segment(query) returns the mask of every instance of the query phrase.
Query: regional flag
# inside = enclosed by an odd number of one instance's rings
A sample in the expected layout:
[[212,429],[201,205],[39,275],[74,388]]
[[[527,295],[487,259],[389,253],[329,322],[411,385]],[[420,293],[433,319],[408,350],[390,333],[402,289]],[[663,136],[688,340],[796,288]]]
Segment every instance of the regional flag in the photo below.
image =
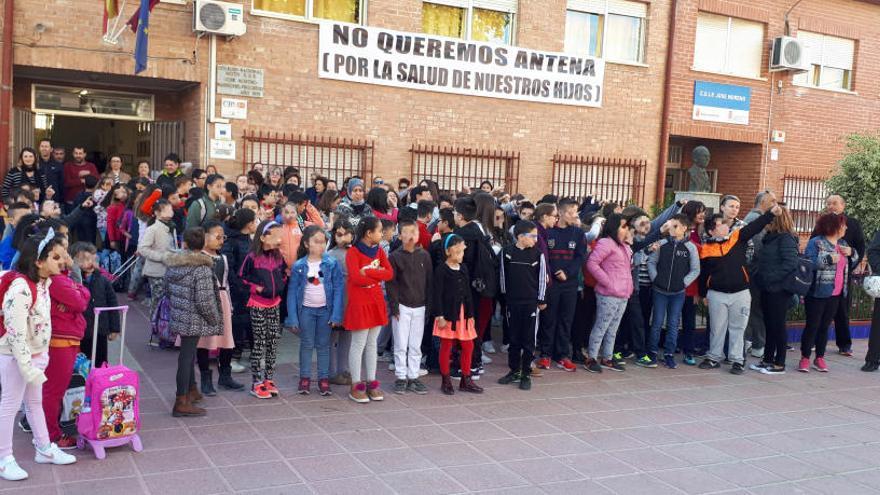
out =
[[152,8],[159,0],[141,0],[139,9],[128,23],[136,32],[136,42],[134,54],[135,64],[135,75],[146,69],[148,56],[149,20],[150,12]]
[[[140,7],[131,17],[127,23],[133,32],[138,33],[139,23],[139,19],[143,17],[144,19],[148,18],[149,14],[158,3],[161,0],[146,0],[148,1],[141,0]],[[146,5],[146,12],[145,8]]]
[[103,30],[105,35],[107,34],[109,21],[111,19],[113,19],[119,16],[118,0],[104,0]]

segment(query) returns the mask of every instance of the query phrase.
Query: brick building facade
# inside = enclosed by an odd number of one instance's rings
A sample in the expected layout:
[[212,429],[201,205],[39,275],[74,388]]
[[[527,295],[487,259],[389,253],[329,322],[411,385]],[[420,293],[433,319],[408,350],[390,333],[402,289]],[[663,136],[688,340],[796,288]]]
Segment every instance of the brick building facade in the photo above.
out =
[[[318,25],[312,20],[255,12],[254,5],[268,8],[273,0],[246,0],[246,35],[217,43],[217,64],[264,69],[264,97],[249,97],[247,120],[231,120],[236,149],[235,160],[210,159],[208,152],[215,125],[208,123],[209,42],[192,32],[192,3],[160,2],[151,15],[148,69],[132,77],[134,36],[126,31],[116,46],[101,43],[102,4],[83,0],[14,0],[13,120],[8,137],[13,149],[46,134],[70,148],[83,128],[102,137],[90,146],[134,160],[147,157],[156,167],[163,153],[177,146],[185,161],[201,165],[214,164],[224,173],[235,174],[254,161],[311,168],[340,165],[339,159],[323,158],[333,150],[319,143],[352,143],[359,155],[341,160],[348,173],[367,163],[370,173],[391,180],[411,174],[420,154],[411,150],[459,149],[462,173],[478,175],[499,160],[513,167],[493,176],[504,179],[509,187],[534,195],[552,190],[578,194],[590,189],[616,198],[655,203],[658,180],[673,189],[684,186],[673,169],[688,167],[690,150],[699,143],[709,147],[718,190],[750,197],[760,186],[783,190],[783,176],[825,176],[843,151],[842,135],[871,128],[880,117],[877,84],[880,68],[879,2],[848,0],[804,0],[789,15],[790,35],[803,31],[852,40],[854,50],[846,88],[831,90],[793,84],[791,73],[768,71],[771,41],[784,33],[785,6],[773,1],[657,0],[641,3],[611,0],[553,0],[512,2],[517,6],[509,26],[513,46],[548,51],[564,51],[576,17],[591,55],[620,53],[615,32],[624,23],[639,36],[637,60],[606,63],[603,106],[592,108],[456,95],[318,79]],[[67,86],[88,91],[123,91],[152,96],[155,108],[150,122],[133,120],[93,129],[88,119],[69,115],[52,118],[33,114],[34,85]],[[757,24],[761,30],[758,72],[748,77],[695,67],[695,44],[706,17],[717,23],[723,16]],[[699,121],[692,117],[695,81],[748,87],[751,91],[748,125]],[[361,24],[417,33],[425,30],[426,0],[362,0],[357,3]],[[668,153],[661,153],[669,35],[674,4],[676,17],[668,105]],[[436,3],[490,7],[498,1],[454,0]],[[785,131],[785,143],[770,142],[771,132]],[[130,1],[124,8],[124,20],[137,7]],[[628,14],[612,19],[612,10],[618,7]],[[301,0],[306,7],[322,3],[346,3]],[[642,6],[644,14],[631,14],[634,3]],[[120,129],[131,129],[124,140]],[[220,95],[214,102],[219,116]]]

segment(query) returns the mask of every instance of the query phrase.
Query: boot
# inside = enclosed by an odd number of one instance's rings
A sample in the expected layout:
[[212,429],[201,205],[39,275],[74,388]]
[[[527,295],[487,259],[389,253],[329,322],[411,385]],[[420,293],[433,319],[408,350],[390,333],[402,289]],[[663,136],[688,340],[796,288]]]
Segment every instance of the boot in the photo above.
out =
[[474,393],[483,393],[483,388],[475,384],[471,376],[462,376],[460,384],[459,390]]
[[232,377],[232,371],[231,367],[221,367],[219,371],[218,385],[228,390],[240,390],[244,388],[244,385],[235,381]]
[[189,403],[194,404],[201,401],[203,399],[203,395],[199,391],[197,386],[193,383],[188,391],[187,396]]
[[218,395],[213,385],[213,372],[209,369],[209,370],[200,372],[201,377],[200,384],[201,393],[205,396],[212,397]]
[[441,390],[443,394],[450,395],[454,395],[455,392],[452,383],[451,377],[448,375],[442,375],[442,379]]
[[175,403],[172,412],[172,417],[188,417],[203,416],[206,414],[206,410],[193,405],[190,401],[187,395],[176,396]]

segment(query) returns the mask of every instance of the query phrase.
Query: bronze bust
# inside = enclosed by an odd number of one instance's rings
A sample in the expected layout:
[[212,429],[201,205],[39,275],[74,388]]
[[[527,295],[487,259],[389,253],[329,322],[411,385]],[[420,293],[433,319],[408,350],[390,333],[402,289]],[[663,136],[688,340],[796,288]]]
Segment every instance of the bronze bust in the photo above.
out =
[[710,151],[704,146],[696,146],[692,152],[692,158],[693,164],[688,170],[690,180],[688,190],[691,192],[712,192],[712,186],[710,182],[708,174],[706,170],[710,161]]

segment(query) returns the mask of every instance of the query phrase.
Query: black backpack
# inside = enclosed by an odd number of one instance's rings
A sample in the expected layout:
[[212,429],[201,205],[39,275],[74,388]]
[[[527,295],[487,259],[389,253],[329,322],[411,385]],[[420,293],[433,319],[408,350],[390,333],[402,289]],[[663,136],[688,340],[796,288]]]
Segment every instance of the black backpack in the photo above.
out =
[[500,290],[499,279],[499,259],[493,250],[488,236],[483,236],[476,242],[476,251],[474,263],[475,267],[474,271],[471,275],[471,284],[474,290],[482,297],[489,298],[493,298],[498,295]]
[[793,294],[800,296],[806,296],[809,292],[815,280],[816,268],[812,260],[804,256],[799,256],[797,268],[790,274],[785,279],[782,284],[784,290]]

